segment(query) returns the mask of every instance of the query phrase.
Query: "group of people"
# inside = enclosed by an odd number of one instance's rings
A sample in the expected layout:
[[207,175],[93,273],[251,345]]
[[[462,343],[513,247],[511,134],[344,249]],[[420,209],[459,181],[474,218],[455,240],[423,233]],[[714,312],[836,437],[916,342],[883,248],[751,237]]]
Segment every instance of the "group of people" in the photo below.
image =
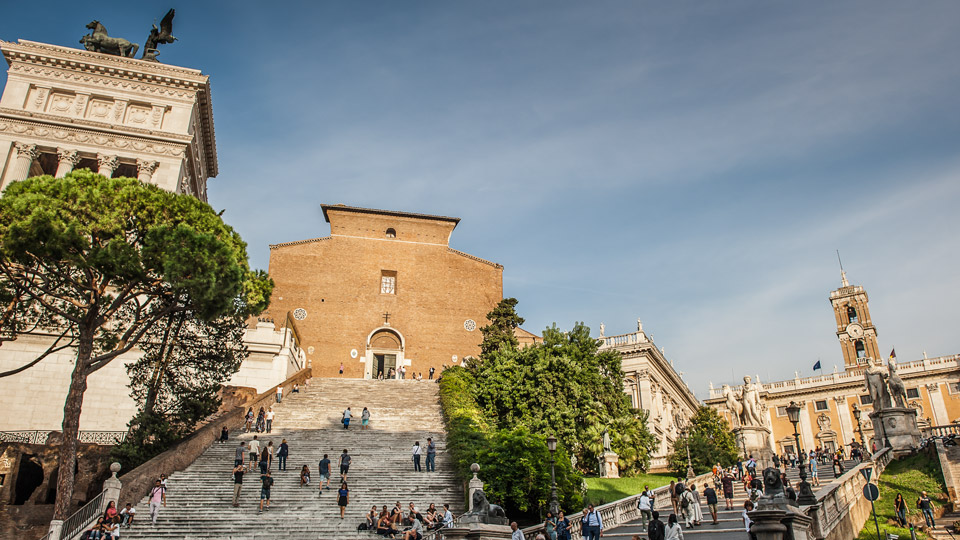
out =
[[379,535],[389,538],[402,538],[406,540],[420,540],[424,532],[452,526],[454,522],[453,515],[448,504],[443,504],[442,510],[438,509],[435,504],[431,503],[425,512],[421,513],[413,502],[409,503],[406,514],[398,500],[394,507],[388,511],[387,505],[383,505],[381,510],[374,504],[365,517],[365,522],[358,526],[358,530],[367,530],[374,531]]
[[[923,516],[926,527],[934,528],[935,524],[933,510],[933,504],[926,491],[922,491],[916,502],[916,508],[920,510]],[[907,517],[907,504],[901,493],[898,492],[894,501],[894,506],[897,524],[904,528],[908,526]]]
[[[118,511],[116,501],[109,501],[105,510],[97,519],[93,526],[81,534],[81,540],[114,540],[120,538],[122,529],[131,527],[136,516],[137,510],[129,501],[123,508]],[[165,474],[161,474],[148,494],[148,498],[150,502],[150,516],[152,524],[156,525],[160,507],[166,505],[167,478]]]
[[[406,379],[407,371],[406,366],[401,366],[398,371],[392,367],[388,369],[385,376],[383,370],[379,370],[376,377],[378,380],[391,379]],[[421,372],[411,373],[411,379],[414,380],[420,381],[424,380],[423,373]],[[435,372],[435,368],[431,367],[429,370],[427,380],[433,380]]]
[[[244,418],[244,424],[243,431],[246,432],[254,431],[258,433],[271,433],[272,427],[275,414],[272,407],[266,410],[262,407],[259,408],[259,412],[255,415],[252,407],[250,407],[247,412]],[[225,440],[224,433],[227,427],[224,427],[221,434],[221,438]],[[281,394],[278,393],[278,402],[280,402]]]

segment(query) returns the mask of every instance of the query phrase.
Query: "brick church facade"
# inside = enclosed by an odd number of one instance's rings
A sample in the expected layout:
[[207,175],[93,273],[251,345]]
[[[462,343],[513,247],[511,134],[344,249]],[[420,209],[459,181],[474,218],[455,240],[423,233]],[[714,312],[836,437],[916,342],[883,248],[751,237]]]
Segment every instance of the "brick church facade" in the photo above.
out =
[[276,284],[268,315],[277,321],[291,321],[298,331],[300,348],[305,350],[315,376],[337,376],[342,363],[344,377],[371,378],[406,365],[408,378],[420,371],[426,379],[431,366],[437,370],[459,362],[468,355],[478,355],[482,336],[479,328],[487,324],[486,316],[502,298],[502,266],[451,248],[448,241],[460,218],[332,205],[322,205],[323,214],[332,231],[328,237],[271,245],[269,272]]

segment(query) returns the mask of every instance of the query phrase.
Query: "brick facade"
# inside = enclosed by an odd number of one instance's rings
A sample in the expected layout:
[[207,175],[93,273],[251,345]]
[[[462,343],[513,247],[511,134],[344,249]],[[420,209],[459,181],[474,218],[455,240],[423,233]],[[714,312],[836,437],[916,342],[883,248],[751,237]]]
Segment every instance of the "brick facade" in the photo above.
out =
[[[430,366],[439,370],[470,355],[478,355],[482,336],[478,329],[488,323],[486,316],[502,298],[502,266],[449,248],[449,238],[460,219],[409,213],[323,205],[323,213],[331,228],[331,236],[271,246],[269,271],[276,284],[268,315],[278,322],[294,316],[301,337],[300,346],[306,351],[315,376],[336,376],[342,363],[345,377],[376,377],[381,354],[387,366],[394,355],[398,364],[407,365],[407,376],[420,371],[426,379]],[[383,278],[395,278],[393,293],[382,292]]]

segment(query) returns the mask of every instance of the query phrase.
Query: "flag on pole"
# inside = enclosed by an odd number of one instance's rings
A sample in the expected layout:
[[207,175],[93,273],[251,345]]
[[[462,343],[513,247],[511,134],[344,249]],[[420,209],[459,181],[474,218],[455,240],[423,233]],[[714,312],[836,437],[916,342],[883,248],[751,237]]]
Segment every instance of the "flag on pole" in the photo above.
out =
[[813,369],[814,371],[818,370],[822,370],[822,368],[820,360],[819,360],[814,364]]
[[892,359],[896,359],[895,349],[896,348],[892,349],[889,358]]

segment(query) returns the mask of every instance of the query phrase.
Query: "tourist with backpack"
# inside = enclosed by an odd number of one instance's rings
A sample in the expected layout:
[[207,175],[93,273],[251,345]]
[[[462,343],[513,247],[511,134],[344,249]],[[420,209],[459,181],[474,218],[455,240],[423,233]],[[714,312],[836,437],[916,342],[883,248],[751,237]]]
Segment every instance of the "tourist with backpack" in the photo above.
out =
[[328,458],[328,454],[324,454],[318,465],[318,469],[319,479],[318,483],[319,487],[319,494],[322,495],[324,485],[329,488],[330,476],[330,461]]
[[638,499],[637,507],[641,515],[642,526],[645,530],[652,517],[652,508],[651,499],[646,487]]
[[282,439],[282,441],[277,452],[278,466],[278,470],[287,471],[287,458],[289,454],[289,446],[286,439]]
[[233,470],[234,482],[234,494],[232,504],[233,507],[239,507],[239,499],[241,491],[244,472],[244,468],[242,463],[235,466]]
[[148,495],[149,499],[150,514],[152,523],[155,527],[157,521],[161,505],[165,506],[166,500],[166,491],[161,480],[158,479]]
[[589,504],[583,512],[581,519],[581,526],[582,536],[584,540],[598,540],[602,534],[603,524],[599,512],[595,511],[593,504]]
[[647,528],[647,532],[648,540],[664,540],[665,536],[665,524],[659,519],[660,515],[659,512],[654,510],[652,513],[652,519]]
[[265,505],[267,510],[269,510],[270,504],[270,498],[272,485],[274,484],[274,479],[271,477],[270,472],[265,470],[261,475],[261,481],[262,483],[260,500],[258,514],[263,512]]

